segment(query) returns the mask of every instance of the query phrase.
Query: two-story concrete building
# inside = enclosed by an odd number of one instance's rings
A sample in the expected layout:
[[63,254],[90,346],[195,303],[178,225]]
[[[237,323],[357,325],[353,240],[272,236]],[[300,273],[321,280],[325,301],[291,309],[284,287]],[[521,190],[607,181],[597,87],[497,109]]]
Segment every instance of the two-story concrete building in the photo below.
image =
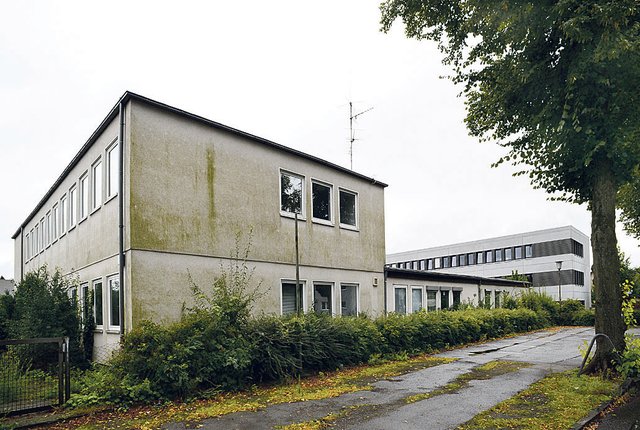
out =
[[185,303],[191,302],[190,277],[203,288],[210,284],[235,251],[238,231],[246,238],[252,233],[248,264],[256,269],[252,278],[264,288],[255,310],[278,314],[296,311],[294,215],[297,211],[302,307],[336,315],[352,315],[359,312],[380,313],[384,308],[383,266],[385,262],[384,183],[309,155],[127,91],[13,235],[15,246],[15,278],[18,283],[25,273],[46,264],[50,269],[59,268],[63,274],[79,279],[81,300],[93,291],[97,330],[95,340],[96,350],[115,346],[121,333],[146,319],[164,323],[178,319]]

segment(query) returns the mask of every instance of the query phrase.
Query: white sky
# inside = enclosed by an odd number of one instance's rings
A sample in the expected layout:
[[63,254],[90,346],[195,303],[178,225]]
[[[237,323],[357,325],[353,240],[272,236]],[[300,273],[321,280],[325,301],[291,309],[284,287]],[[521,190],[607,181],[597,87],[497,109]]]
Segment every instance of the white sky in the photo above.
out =
[[[2,1],[0,13],[0,276],[13,277],[14,242],[10,238],[126,89],[348,167],[348,101],[353,101],[357,112],[374,107],[358,119],[353,169],[389,184],[385,194],[387,253],[571,224],[590,236],[590,215],[584,206],[548,201],[545,192],[533,190],[525,178],[512,178],[512,167],[489,168],[503,151],[496,144],[480,143],[468,136],[464,124],[464,104],[453,84],[438,77],[447,73],[434,44],[406,39],[398,25],[390,35],[379,33],[378,1],[351,0],[315,2],[285,1],[105,1]],[[634,265],[640,265],[640,243],[618,231],[619,243]]]

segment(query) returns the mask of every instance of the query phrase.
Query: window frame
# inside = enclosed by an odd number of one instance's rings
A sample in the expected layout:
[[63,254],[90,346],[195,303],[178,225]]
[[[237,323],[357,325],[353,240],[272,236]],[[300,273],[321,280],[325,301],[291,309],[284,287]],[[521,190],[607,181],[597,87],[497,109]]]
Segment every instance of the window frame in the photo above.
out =
[[[359,284],[351,282],[340,282],[340,299],[339,297],[340,304],[340,316],[358,316],[360,311],[360,297]],[[342,306],[342,287],[355,287],[355,313],[352,315],[344,315],[342,311],[343,307]]]
[[533,258],[533,249],[532,244],[529,244],[524,246],[524,258]]
[[[356,231],[360,230],[359,229],[359,196],[357,192],[339,186],[338,193],[338,219],[339,227],[345,229]],[[342,193],[354,195],[354,209],[355,225],[348,224],[342,223],[341,212],[342,207],[341,202],[341,197],[340,199]]]
[[[485,254],[485,258],[484,260],[486,264],[495,262],[495,254],[493,250],[488,250],[484,252]],[[488,257],[490,258],[487,258]]]
[[[101,155],[92,163],[90,173],[91,171],[90,192],[90,208],[89,213],[91,214],[95,212],[101,208],[104,197],[104,167]],[[100,170],[99,174],[96,174],[96,169],[98,166]],[[99,183],[98,185],[96,178],[100,177],[99,178]],[[96,194],[99,189],[99,196]],[[96,186],[99,185],[99,188]],[[96,199],[97,196],[99,199]]]
[[[424,288],[420,286],[411,285],[411,313],[415,313],[420,311],[420,310],[424,309]],[[420,305],[417,310],[416,308],[415,310],[414,297],[414,291],[419,291],[420,293]]]
[[[334,199],[333,184],[323,181],[317,179],[311,178],[310,182],[311,210],[311,216],[312,222],[326,225],[335,226],[334,207],[333,201]],[[327,220],[320,218],[315,217],[314,210],[314,201],[313,186],[315,185],[325,187],[329,189],[329,219]]]
[[[396,313],[400,315],[407,315],[408,302],[407,291],[407,285],[397,285],[393,284],[394,290],[394,313]],[[404,309],[404,313],[398,312],[398,303],[396,299],[396,291],[398,291],[399,290],[404,290],[405,298]]]
[[61,196],[59,203],[59,232],[58,237],[60,238],[66,234],[67,230],[66,226],[67,220],[68,208],[66,207],[67,203],[67,195],[66,193]]
[[[96,330],[102,330],[104,327],[104,291],[105,291],[103,287],[104,283],[102,278],[97,278],[91,281],[91,286],[93,293],[93,311],[94,321],[96,326]],[[96,303],[98,296],[96,293],[96,284],[100,283],[100,289],[101,289],[100,293],[101,315],[101,320],[102,320],[100,324],[98,324],[97,315],[97,305]]]
[[[296,279],[282,278],[279,283],[280,307],[280,314],[281,316],[297,314],[297,310],[294,310],[294,312],[285,314],[284,312],[283,289],[284,284],[291,284],[296,285]],[[301,286],[302,298],[302,306],[301,313],[305,313],[305,309],[307,308],[307,290],[306,286],[307,284],[306,280],[300,279],[298,284]]]
[[512,247],[507,247],[505,248],[504,249],[504,261],[512,261],[514,256],[513,249]]
[[78,224],[82,223],[82,222],[88,218],[90,209],[90,180],[88,171],[85,171],[79,178],[78,184],[79,192],[78,219]]
[[[105,164],[103,168],[106,178],[103,185],[106,192],[106,196],[103,196],[105,203],[117,196],[119,191],[119,146],[116,138],[105,150]],[[111,190],[113,184],[115,189]],[[115,158],[111,157],[113,153]]]
[[279,171],[279,186],[278,190],[279,196],[279,207],[280,215],[286,217],[295,218],[295,212],[287,211],[283,209],[283,204],[282,181],[283,175],[286,175],[298,178],[302,181],[300,190],[301,194],[300,213],[298,213],[298,220],[306,220],[305,206],[306,208],[305,176],[285,169],[280,168]]
[[39,252],[44,252],[45,248],[46,248],[45,243],[46,234],[45,227],[45,218],[43,217],[40,221],[40,237]]
[[71,231],[78,223],[78,188],[77,184],[75,184],[69,188],[68,195],[68,226],[67,231]]
[[520,246],[515,246],[514,249],[513,254],[514,260],[524,259],[523,252],[523,248],[520,244]]
[[330,287],[330,296],[329,305],[330,307],[328,315],[332,316],[336,315],[335,304],[334,305],[335,299],[335,283],[326,281],[314,281],[313,284],[312,296],[313,304],[313,311],[319,315],[324,312],[319,312],[315,309],[316,295],[316,287]]
[[58,231],[59,223],[58,219],[59,215],[59,206],[57,201],[53,206],[51,212],[51,217],[52,217],[50,230],[51,229],[50,236],[51,234],[51,244],[56,243],[59,237]]
[[112,298],[112,289],[111,282],[115,280],[118,282],[118,287],[121,288],[121,286],[118,273],[107,277],[107,289],[108,293],[107,308],[108,311],[107,316],[107,330],[113,332],[118,331],[119,333],[121,327],[121,323],[120,319],[121,313],[120,311],[122,304],[120,301],[120,295],[118,289],[118,302],[119,306],[118,311],[118,324],[112,324],[113,309]]
[[494,253],[494,261],[497,262],[503,262],[504,260],[503,249],[496,249]]
[[49,248],[50,247],[52,242],[51,239],[51,221],[52,223],[51,215],[51,210],[50,210],[46,212],[45,219],[45,249]]

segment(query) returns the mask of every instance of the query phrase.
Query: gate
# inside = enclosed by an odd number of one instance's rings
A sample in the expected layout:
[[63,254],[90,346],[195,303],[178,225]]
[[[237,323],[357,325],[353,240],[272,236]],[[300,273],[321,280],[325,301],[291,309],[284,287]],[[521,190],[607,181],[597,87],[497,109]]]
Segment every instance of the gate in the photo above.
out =
[[4,416],[41,410],[64,404],[70,395],[69,338],[64,336],[59,338],[40,338],[16,340],[0,340],[0,415]]

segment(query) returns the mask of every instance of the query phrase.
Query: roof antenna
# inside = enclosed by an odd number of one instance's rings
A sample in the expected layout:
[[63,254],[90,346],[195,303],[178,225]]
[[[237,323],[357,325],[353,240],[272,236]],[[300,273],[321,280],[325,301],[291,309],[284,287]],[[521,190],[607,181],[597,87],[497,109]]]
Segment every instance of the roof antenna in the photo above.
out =
[[355,132],[353,128],[353,121],[358,117],[363,114],[373,109],[373,106],[367,109],[356,114],[353,113],[353,105],[351,101],[349,102],[350,114],[350,148],[349,152],[350,156],[350,169],[353,170],[353,144],[355,140]]

